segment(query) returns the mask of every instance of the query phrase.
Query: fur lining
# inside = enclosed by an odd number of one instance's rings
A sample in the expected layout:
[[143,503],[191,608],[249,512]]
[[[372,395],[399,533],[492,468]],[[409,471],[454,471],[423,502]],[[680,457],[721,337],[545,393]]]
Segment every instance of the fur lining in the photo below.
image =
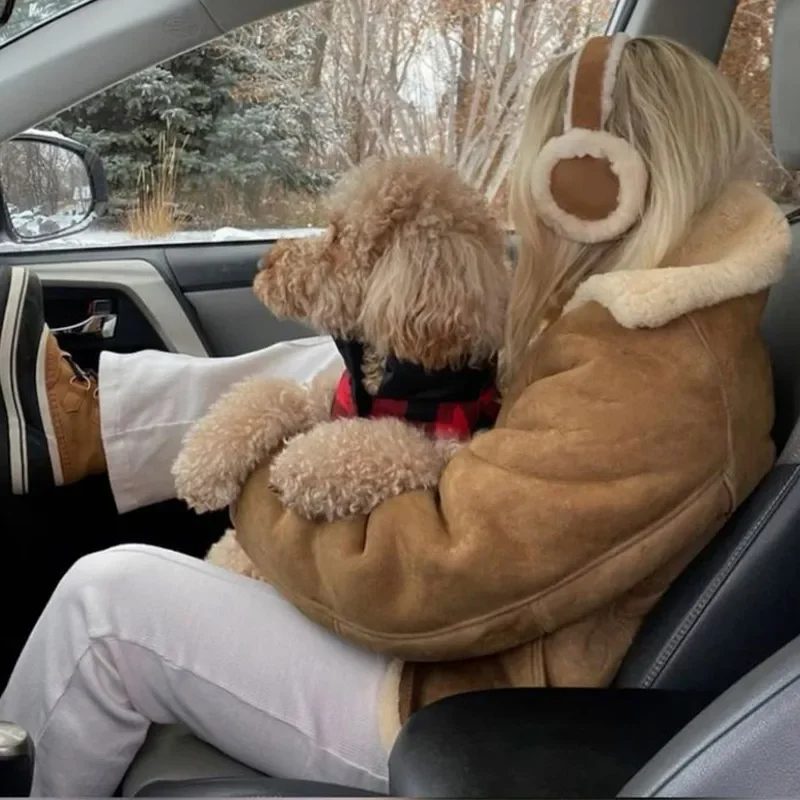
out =
[[609,53],[604,67],[603,86],[601,101],[601,125],[605,126],[614,108],[614,102],[613,97],[620,63],[625,46],[631,37],[625,34],[616,34],[609,48]]
[[398,660],[393,660],[389,665],[380,689],[378,700],[378,710],[379,732],[381,742],[387,753],[391,751],[402,727],[401,723],[399,706],[400,700],[400,687],[404,663]]
[[577,290],[564,309],[564,314],[591,302],[597,302],[606,308],[620,325],[627,328],[657,328],[693,311],[768,289],[782,279],[791,245],[790,228],[781,210],[756,185],[739,183],[731,186],[718,203],[697,221],[687,242],[665,265],[657,269],[612,272],[589,277]]
[[[575,128],[562,136],[551,139],[543,148],[532,169],[531,184],[538,211],[547,222],[566,238],[583,243],[594,243],[614,239],[633,226],[641,213],[649,180],[647,169],[639,153],[626,141],[607,132]],[[561,161],[586,156],[608,161],[619,182],[618,206],[605,218],[597,220],[581,219],[564,208],[553,195],[551,185],[553,168]]]
[[567,99],[564,114],[563,128],[565,133],[573,129],[572,118],[572,111],[574,103],[574,97],[578,70],[583,50],[581,47],[574,55],[570,67]]

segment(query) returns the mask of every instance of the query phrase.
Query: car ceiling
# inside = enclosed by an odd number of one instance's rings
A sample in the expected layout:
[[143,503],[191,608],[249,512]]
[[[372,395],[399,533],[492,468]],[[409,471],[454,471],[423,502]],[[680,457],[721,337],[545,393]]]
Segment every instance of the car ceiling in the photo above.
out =
[[4,141],[66,108],[99,92],[141,70],[210,41],[242,25],[302,4],[296,0],[134,0],[96,0],[55,19],[0,48],[0,141]]

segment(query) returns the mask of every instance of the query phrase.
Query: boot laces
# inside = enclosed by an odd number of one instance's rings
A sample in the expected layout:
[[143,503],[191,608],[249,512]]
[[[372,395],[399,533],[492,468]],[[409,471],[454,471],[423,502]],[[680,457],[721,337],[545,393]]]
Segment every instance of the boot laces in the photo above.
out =
[[69,353],[62,353],[62,357],[69,366],[74,375],[70,378],[70,385],[78,387],[87,392],[93,389],[93,397],[97,399],[99,391],[96,372],[82,368]]

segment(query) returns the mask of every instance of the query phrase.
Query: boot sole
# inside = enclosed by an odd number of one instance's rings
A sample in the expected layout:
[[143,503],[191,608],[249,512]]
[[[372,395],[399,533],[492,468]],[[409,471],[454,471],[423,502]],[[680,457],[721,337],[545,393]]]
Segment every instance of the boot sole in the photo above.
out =
[[7,444],[5,455],[0,455],[0,487],[8,487],[13,494],[22,495],[40,489],[51,488],[59,483],[60,460],[52,458],[52,448],[55,443],[44,381],[44,357],[48,331],[44,324],[41,303],[41,290],[38,278],[23,268],[12,268],[0,272],[0,301],[3,311],[0,329],[0,433]]

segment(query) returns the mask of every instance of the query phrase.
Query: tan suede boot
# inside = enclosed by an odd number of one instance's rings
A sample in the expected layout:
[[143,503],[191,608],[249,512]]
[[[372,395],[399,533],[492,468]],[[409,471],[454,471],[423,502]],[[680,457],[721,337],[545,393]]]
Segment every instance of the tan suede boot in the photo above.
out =
[[81,370],[68,355],[62,352],[54,336],[50,334],[47,339],[45,357],[45,376],[48,404],[55,442],[60,461],[61,476],[57,483],[70,484],[88,476],[105,472],[106,464],[102,443],[97,380],[94,376]]
[[0,268],[0,493],[26,494],[77,481],[90,475],[104,472],[106,468],[101,436],[97,382],[93,376],[80,369],[60,347],[44,321],[41,283],[35,273],[16,268]]

